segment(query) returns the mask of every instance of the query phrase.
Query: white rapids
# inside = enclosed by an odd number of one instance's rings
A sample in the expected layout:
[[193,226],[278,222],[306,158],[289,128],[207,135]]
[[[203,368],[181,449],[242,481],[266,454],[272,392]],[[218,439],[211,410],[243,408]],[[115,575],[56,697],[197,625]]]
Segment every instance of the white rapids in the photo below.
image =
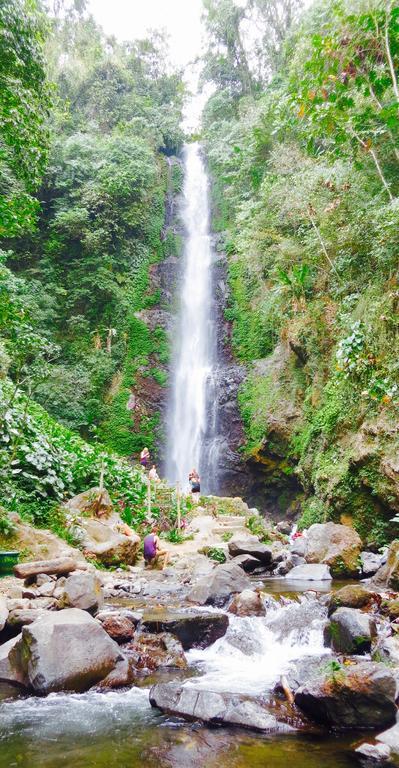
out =
[[315,599],[301,598],[300,603],[291,603],[282,607],[278,604],[273,608],[268,608],[266,617],[240,618],[229,614],[229,627],[226,635],[204,650],[193,649],[187,653],[189,664],[195,664],[202,673],[199,678],[191,678],[186,684],[214,690],[255,694],[264,694],[272,688],[276,682],[292,668],[295,662],[305,657],[328,656],[331,651],[323,645],[323,629],[325,624],[326,610]]
[[[180,288],[180,308],[174,359],[167,448],[166,475],[171,484],[179,481],[185,488],[191,468],[196,468],[201,475],[203,492],[216,491],[215,478],[210,477],[210,464],[215,467],[218,463],[214,453],[211,432],[215,430],[215,421],[209,404],[214,401],[215,330],[213,321],[212,292],[212,276],[211,269],[213,260],[210,233],[208,182],[198,143],[185,145],[184,154],[184,168],[185,172],[181,213],[185,231],[185,240],[182,282]],[[212,462],[208,461],[208,454],[212,455]]]

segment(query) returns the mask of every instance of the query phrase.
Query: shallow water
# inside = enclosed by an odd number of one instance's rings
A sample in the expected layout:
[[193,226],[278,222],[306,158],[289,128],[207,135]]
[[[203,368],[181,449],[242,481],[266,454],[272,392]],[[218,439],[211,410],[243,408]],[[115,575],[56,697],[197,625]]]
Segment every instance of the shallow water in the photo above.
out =
[[350,745],[354,737],[339,737],[320,735],[257,736],[241,730],[229,730],[222,728],[203,728],[162,717],[148,706],[148,691],[134,689],[117,693],[72,695],[57,694],[43,699],[28,698],[2,706],[0,728],[0,768],[19,766],[35,768],[132,768],[157,765],[161,768],[197,768],[199,762],[205,768],[243,768],[247,766],[258,767],[286,768],[287,761],[294,758],[297,768],[345,768],[356,764],[351,754]]
[[289,760],[295,758],[296,768],[345,768],[357,764],[351,752],[350,743],[360,735],[334,737],[320,730],[305,734],[284,703],[276,703],[272,688],[282,674],[286,674],[297,659],[313,656],[329,659],[329,651],[323,647],[322,635],[327,609],[313,596],[297,594],[295,601],[283,600],[283,606],[273,600],[264,618],[241,618],[230,615],[230,625],[225,636],[205,650],[193,649],[187,653],[190,668],[185,675],[184,685],[222,691],[262,694],[284,729],[288,721],[294,727],[291,732],[272,735],[257,735],[243,730],[201,726],[165,717],[149,706],[149,684],[159,679],[181,679],[181,675],[169,671],[143,682],[141,687],[105,693],[91,692],[84,694],[54,694],[44,698],[29,697],[0,700],[0,768],[19,766],[30,768],[132,768],[157,765],[161,768],[198,768],[199,763],[203,768],[286,767]]

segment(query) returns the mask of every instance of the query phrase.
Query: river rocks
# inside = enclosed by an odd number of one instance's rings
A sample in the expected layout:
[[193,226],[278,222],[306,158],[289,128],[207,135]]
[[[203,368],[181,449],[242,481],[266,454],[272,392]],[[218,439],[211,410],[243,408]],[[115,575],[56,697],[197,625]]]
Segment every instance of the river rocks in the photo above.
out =
[[384,556],[379,554],[367,551],[363,551],[365,552],[361,552],[360,559],[361,574],[362,578],[368,578],[374,575],[382,565]]
[[174,634],[182,644],[183,649],[187,650],[193,647],[202,648],[206,648],[226,633],[229,623],[228,615],[221,613],[186,613],[175,611],[155,611],[144,612],[141,623],[141,628],[150,632],[168,632]]
[[131,565],[135,563],[140,543],[140,538],[137,534],[127,535],[118,532],[113,529],[122,523],[118,515],[114,515],[111,519],[98,520],[90,518],[81,518],[78,526],[74,526],[79,536],[82,545],[86,552],[94,556],[97,560],[105,565],[110,566],[120,563]]
[[235,596],[229,606],[228,611],[231,613],[241,617],[244,616],[264,616],[266,612],[262,599],[259,593],[249,589],[247,589]]
[[100,689],[115,689],[131,685],[135,681],[135,676],[133,666],[131,660],[126,658],[121,658],[118,662],[117,660],[115,667],[96,687]]
[[10,659],[11,653],[14,647],[19,640],[19,636],[17,636],[0,646],[0,682],[9,684],[10,685],[25,688],[25,679],[21,670],[17,667],[13,665]]
[[225,693],[201,689],[194,686],[184,686],[174,683],[161,683],[152,687],[150,691],[150,704],[165,713],[177,715],[190,720],[200,720],[207,723],[238,726],[264,732],[272,732],[279,729],[279,725],[275,717],[269,713],[260,699],[248,697],[238,694]]
[[0,596],[0,632],[4,629],[8,616],[9,611],[7,606],[7,602],[5,596],[1,595]]
[[363,762],[364,758],[366,761],[366,765],[373,765],[380,764],[390,759],[391,751],[387,744],[370,744],[364,743],[357,748],[355,752]]
[[358,576],[359,570],[360,555],[362,548],[361,539],[354,529],[348,526],[331,523],[314,524],[307,530],[305,557],[307,563],[323,563],[329,566],[334,578],[342,578]]
[[330,622],[326,627],[324,633],[325,644],[329,646],[337,653],[352,654],[363,654],[370,651],[372,640],[377,634],[375,622],[369,615],[353,608],[340,608],[335,611],[331,617]]
[[374,650],[374,655],[376,659],[395,665],[399,665],[399,638],[396,634],[390,637],[381,638]]
[[364,608],[370,606],[376,598],[375,594],[371,592],[365,587],[361,585],[348,585],[331,594],[329,602],[328,612],[330,616],[336,609],[341,607],[356,608]]
[[387,561],[376,573],[372,579],[372,583],[381,588],[390,588],[394,590],[399,590],[399,540],[395,540],[391,544],[388,551]]
[[190,591],[188,597],[189,601],[198,603],[203,605],[208,604],[222,606],[225,604],[232,594],[243,591],[251,586],[250,579],[243,573],[243,569],[231,562],[217,566],[207,577],[200,580]]
[[186,669],[187,665],[187,661],[181,643],[174,635],[167,633],[152,634],[144,632],[136,635],[131,643],[124,647],[124,651],[128,657],[135,672],[140,674],[147,673],[162,668],[169,668]]
[[271,548],[262,543],[255,537],[242,540],[233,540],[229,541],[228,546],[229,553],[233,558],[239,555],[250,555],[258,560],[265,565],[269,565],[272,560],[272,552]]
[[17,564],[14,568],[14,574],[19,578],[24,579],[42,574],[65,575],[74,571],[78,566],[77,561],[70,557],[66,557],[49,560],[44,560]]
[[100,620],[103,628],[112,639],[119,644],[122,644],[129,641],[133,638],[135,631],[135,622],[127,616],[125,615],[110,612],[102,618],[95,617]]
[[247,554],[241,554],[233,559],[234,564],[238,565],[246,572],[252,572],[260,566],[260,561],[256,558],[251,555]]
[[43,694],[63,690],[84,691],[107,676],[114,667],[120,656],[119,648],[96,621],[87,612],[74,608],[54,613],[48,613],[30,625],[23,627],[22,633],[10,653],[11,666],[21,671],[26,686],[32,688],[36,693]]
[[9,612],[7,626],[19,632],[23,626],[31,624],[43,616],[48,612],[44,609],[34,608],[25,608],[21,609],[15,609]]
[[113,505],[111,499],[107,490],[94,487],[75,496],[66,502],[64,506],[68,511],[87,516],[94,515],[107,517],[113,513]]
[[103,603],[103,598],[100,580],[96,574],[87,573],[79,571],[71,575],[65,582],[61,599],[61,603],[62,607],[78,608],[93,613],[100,609]]
[[399,753],[399,722],[392,726],[392,727],[378,735],[376,738],[377,741],[390,747],[391,751],[397,756]]
[[395,702],[396,694],[396,681],[391,671],[381,664],[375,664],[366,662],[349,668],[331,672],[329,676],[320,677],[299,688],[295,695],[295,704],[307,715],[316,722],[330,726],[349,729],[354,728],[371,728],[386,727],[394,723],[397,711]]
[[298,565],[290,570],[286,577],[291,580],[316,581],[322,581],[331,580],[332,578],[330,571],[327,565],[319,564],[306,564],[302,565]]
[[386,599],[381,602],[380,610],[383,615],[388,616],[391,621],[395,621],[395,620],[399,619],[399,599]]

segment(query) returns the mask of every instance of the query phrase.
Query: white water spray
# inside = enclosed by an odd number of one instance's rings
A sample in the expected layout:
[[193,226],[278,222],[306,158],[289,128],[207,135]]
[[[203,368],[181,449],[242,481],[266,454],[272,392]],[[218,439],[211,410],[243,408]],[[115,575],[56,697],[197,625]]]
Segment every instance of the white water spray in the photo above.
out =
[[[183,192],[182,217],[185,229],[185,241],[183,275],[180,291],[180,309],[175,358],[169,427],[166,474],[171,483],[178,481],[185,486],[191,469],[195,467],[200,473],[202,481],[202,490],[215,490],[215,477],[210,478],[211,470],[207,455],[212,454],[212,437],[209,432],[215,430],[215,420],[210,418],[207,406],[213,387],[213,367],[215,355],[215,338],[212,317],[212,280],[211,276],[212,254],[209,226],[208,180],[200,153],[199,144],[186,145],[184,152],[185,176]],[[213,468],[217,464],[213,455]]]

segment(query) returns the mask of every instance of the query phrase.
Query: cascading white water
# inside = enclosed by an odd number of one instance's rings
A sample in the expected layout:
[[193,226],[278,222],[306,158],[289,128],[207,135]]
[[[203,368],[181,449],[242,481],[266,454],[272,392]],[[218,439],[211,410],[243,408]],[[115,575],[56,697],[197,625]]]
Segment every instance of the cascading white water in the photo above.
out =
[[[215,420],[208,417],[207,404],[211,397],[214,383],[213,370],[215,354],[215,336],[212,318],[212,279],[211,275],[212,257],[209,216],[208,181],[198,143],[185,145],[184,154],[185,175],[181,213],[185,231],[185,242],[182,283],[180,289],[180,309],[175,351],[166,464],[166,474],[171,483],[179,482],[186,486],[190,470],[194,467],[200,472],[203,491],[215,490],[215,477],[210,477],[211,469],[206,454],[212,454],[212,432],[215,428]],[[212,468],[218,465],[213,455]]]

